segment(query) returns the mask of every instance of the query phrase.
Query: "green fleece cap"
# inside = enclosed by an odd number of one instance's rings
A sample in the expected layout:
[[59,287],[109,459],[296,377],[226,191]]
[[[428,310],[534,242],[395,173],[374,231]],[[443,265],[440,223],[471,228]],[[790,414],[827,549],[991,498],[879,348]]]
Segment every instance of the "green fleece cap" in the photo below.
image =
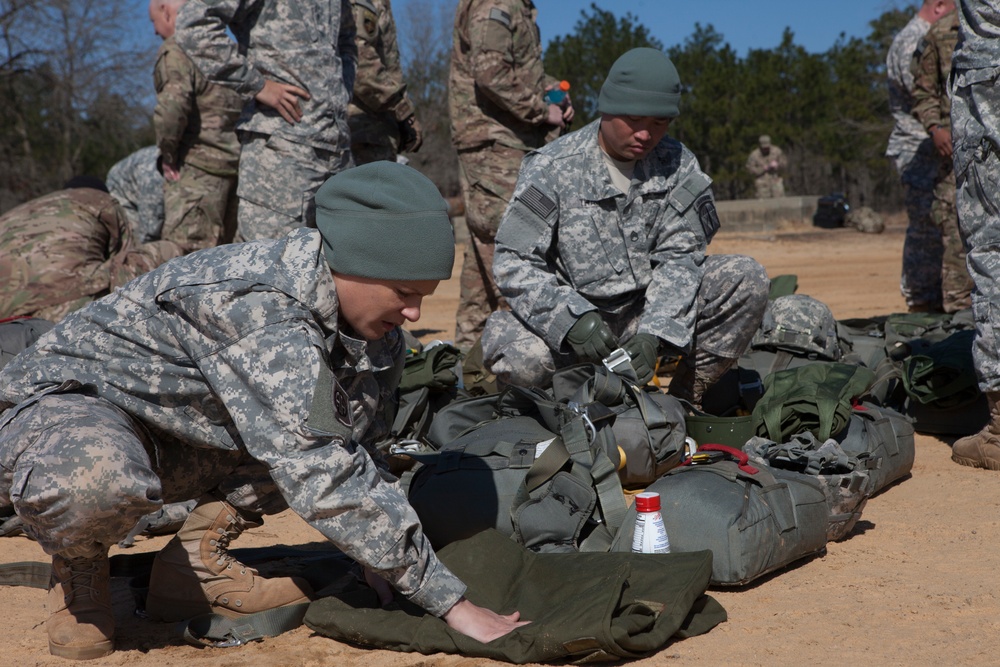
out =
[[335,272],[346,275],[389,280],[445,280],[450,278],[454,261],[454,235],[447,204],[433,183],[416,169],[394,162],[377,161],[339,172],[327,180],[316,193],[316,225],[323,239],[324,252],[328,263]]
[[679,105],[681,94],[680,78],[674,65],[662,51],[646,47],[633,49],[620,56],[612,66],[599,94],[598,111],[603,114],[673,118],[679,115]]

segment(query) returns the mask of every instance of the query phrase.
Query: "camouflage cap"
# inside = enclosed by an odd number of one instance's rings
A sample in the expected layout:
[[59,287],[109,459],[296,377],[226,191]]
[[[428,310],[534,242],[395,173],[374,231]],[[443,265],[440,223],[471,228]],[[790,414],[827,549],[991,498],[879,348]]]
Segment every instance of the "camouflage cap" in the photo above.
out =
[[415,169],[395,162],[377,161],[334,174],[320,187],[316,195],[316,225],[323,239],[324,252],[330,268],[341,274],[388,280],[445,280],[450,278],[454,259],[454,235],[447,204],[431,181]]
[[759,138],[759,146],[762,148],[767,148],[771,146],[771,139],[769,135],[761,135]]
[[652,48],[635,48],[620,56],[612,66],[599,94],[598,111],[603,114],[660,117],[675,117],[679,115],[679,103],[681,95],[681,83],[675,66],[663,52]]

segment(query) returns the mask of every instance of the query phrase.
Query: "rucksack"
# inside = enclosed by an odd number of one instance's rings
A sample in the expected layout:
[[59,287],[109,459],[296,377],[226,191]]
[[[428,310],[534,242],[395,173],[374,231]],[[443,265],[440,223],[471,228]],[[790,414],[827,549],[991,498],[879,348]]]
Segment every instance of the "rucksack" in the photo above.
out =
[[873,482],[872,494],[877,493],[891,483],[909,474],[915,458],[914,426],[910,418],[890,408],[877,405],[867,401],[863,401],[853,407],[847,426],[833,437],[849,455],[860,456],[866,454],[878,460],[878,467],[868,470]]
[[851,209],[843,193],[832,193],[832,194],[820,197],[817,205],[817,209],[813,217],[813,222],[814,226],[825,228],[832,228],[843,227],[847,213]]

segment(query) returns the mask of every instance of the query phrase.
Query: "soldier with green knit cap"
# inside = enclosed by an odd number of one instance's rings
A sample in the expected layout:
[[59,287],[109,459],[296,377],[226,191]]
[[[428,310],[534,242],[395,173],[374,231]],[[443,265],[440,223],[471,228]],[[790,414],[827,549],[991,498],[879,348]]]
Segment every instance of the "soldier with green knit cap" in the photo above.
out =
[[704,391],[732,366],[746,348],[763,315],[770,283],[762,266],[747,256],[705,255],[708,244],[719,227],[710,180],[688,148],[666,134],[680,112],[681,86],[677,71],[667,56],[654,48],[638,48],[625,53],[613,64],[597,100],[601,118],[530,154],[524,159],[513,198],[498,231],[494,273],[496,282],[512,310],[491,314],[483,335],[484,362],[501,383],[546,386],[556,369],[583,361],[599,362],[619,346],[627,352],[638,379],[643,383],[652,378],[658,357],[668,351],[683,354],[683,361],[669,391],[698,403]]
[[146,606],[151,618],[170,621],[210,612],[235,617],[308,600],[312,593],[304,579],[263,577],[228,553],[229,543],[268,515],[290,508],[361,565],[384,604],[392,599],[391,587],[453,628],[486,643],[519,627],[518,614],[499,615],[464,599],[465,585],[440,562],[375,445],[392,425],[405,353],[400,325],[419,319],[422,300],[452,274],[454,239],[445,201],[428,179],[409,167],[383,160],[330,177],[316,193],[318,229],[298,229],[282,238],[209,248],[172,261],[67,317],[0,372],[0,516],[19,515],[24,529],[54,559],[46,625],[51,653],[73,659],[97,658],[113,651],[115,624],[110,602],[108,549],[126,535],[138,519],[169,502],[199,497],[199,503],[179,532],[156,556]]

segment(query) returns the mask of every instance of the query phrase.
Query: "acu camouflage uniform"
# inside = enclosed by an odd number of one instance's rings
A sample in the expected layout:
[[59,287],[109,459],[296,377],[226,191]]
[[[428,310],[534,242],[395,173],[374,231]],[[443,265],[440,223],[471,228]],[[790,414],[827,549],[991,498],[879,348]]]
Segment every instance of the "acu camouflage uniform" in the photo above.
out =
[[290,507],[351,557],[379,572],[411,601],[440,616],[464,593],[464,585],[439,562],[404,495],[368,448],[391,426],[404,352],[400,329],[367,344],[344,330],[338,320],[339,301],[318,230],[297,230],[281,240],[227,245],[198,252],[169,263],[70,316],[0,372],[0,436],[0,517],[15,508],[27,532],[49,553],[70,557],[97,553],[122,539],[142,516],[158,511],[165,502],[183,501],[210,492],[246,512],[268,514]]
[[[954,11],[945,15],[932,25],[914,54],[911,68],[915,83],[913,114],[928,132],[937,125],[950,131],[950,101],[947,84],[951,69],[951,60],[958,36],[958,14]],[[935,225],[940,229],[943,247],[941,270],[942,310],[949,313],[970,307],[972,282],[966,267],[966,254],[958,229],[957,214],[955,208],[955,178],[952,160],[948,157],[938,156],[938,173],[934,189],[934,200],[931,211]]]
[[125,212],[109,194],[90,188],[75,188],[55,192],[20,205],[0,217],[0,319],[17,316],[29,316],[55,321],[183,252],[181,248],[167,240],[141,244],[135,242],[130,224]]
[[972,304],[976,328],[976,337],[973,352],[981,391],[1000,392],[1000,316],[997,309],[1000,298],[1000,197],[1000,49],[1000,3],[995,0],[964,0],[959,6],[962,38],[954,53],[950,83],[954,171],[957,185],[956,202],[961,232],[968,248],[968,267],[975,282]]
[[165,221],[162,238],[176,242],[188,252],[231,241],[235,233],[236,219],[236,182],[240,149],[234,129],[243,105],[240,96],[232,90],[209,82],[171,38],[165,39],[159,50],[154,71],[154,82],[157,95],[154,119],[158,147],[164,164],[172,165],[181,175],[177,182],[164,181]]
[[465,213],[470,239],[465,251],[461,276],[461,293],[457,315],[455,343],[466,348],[477,342],[489,313],[506,306],[493,278],[493,261],[496,232],[516,185],[518,170],[526,152],[542,146],[557,134],[557,128],[546,123],[548,107],[543,98],[545,88],[557,82],[544,74],[539,31],[536,22],[537,11],[531,0],[461,0],[456,11],[449,83],[449,101],[452,141],[458,151],[462,188],[465,200]]
[[398,125],[413,115],[414,110],[403,80],[395,27],[390,0],[353,0],[354,17],[357,31],[358,63],[352,101],[348,108],[348,118],[351,140],[351,150],[356,165],[380,160],[395,161],[400,143]]
[[941,272],[936,268],[941,266],[943,251],[941,233],[931,217],[934,185],[938,171],[938,159],[931,139],[919,121],[912,115],[914,82],[911,67],[914,52],[931,24],[916,14],[894,39],[888,53],[886,63],[890,109],[895,120],[895,124],[889,139],[886,155],[894,160],[904,188],[908,222],[903,249],[901,283],[901,293],[909,307],[934,310],[941,308]]
[[105,180],[110,193],[124,210],[137,242],[146,243],[160,239],[165,219],[164,192],[164,180],[158,166],[159,150],[157,146],[148,146],[134,152],[111,167]]
[[[755,178],[755,194],[758,199],[785,197],[783,181],[780,171],[785,169],[787,165],[787,160],[780,148],[771,144],[766,156],[761,147],[755,148],[748,157],[746,168]],[[777,166],[772,166],[773,162]]]
[[[245,99],[238,129],[241,148],[238,189],[238,226],[236,240],[278,238],[301,226],[315,227],[314,193],[331,175],[352,166],[346,111],[354,82],[357,57],[354,20],[349,0],[307,0],[291,3],[274,0],[189,0],[178,12],[175,41],[210,80],[233,88]],[[311,98],[298,100],[304,116],[295,125],[287,123],[276,110],[257,103],[254,97],[263,88],[265,78],[305,88]],[[227,27],[234,33],[235,44],[227,33]]]
[[578,361],[564,340],[569,329],[586,312],[597,311],[622,343],[638,333],[649,333],[677,349],[693,353],[694,368],[706,370],[721,357],[726,365],[710,371],[716,380],[744,351],[761,322],[770,285],[763,267],[749,257],[730,255],[705,256],[707,245],[719,226],[709,177],[702,172],[693,154],[677,141],[666,136],[645,159],[637,162],[628,194],[614,185],[598,146],[600,119],[526,156],[513,198],[497,234],[496,281],[512,311],[491,314],[483,335],[484,361],[501,382],[530,386],[547,386],[554,371]]

